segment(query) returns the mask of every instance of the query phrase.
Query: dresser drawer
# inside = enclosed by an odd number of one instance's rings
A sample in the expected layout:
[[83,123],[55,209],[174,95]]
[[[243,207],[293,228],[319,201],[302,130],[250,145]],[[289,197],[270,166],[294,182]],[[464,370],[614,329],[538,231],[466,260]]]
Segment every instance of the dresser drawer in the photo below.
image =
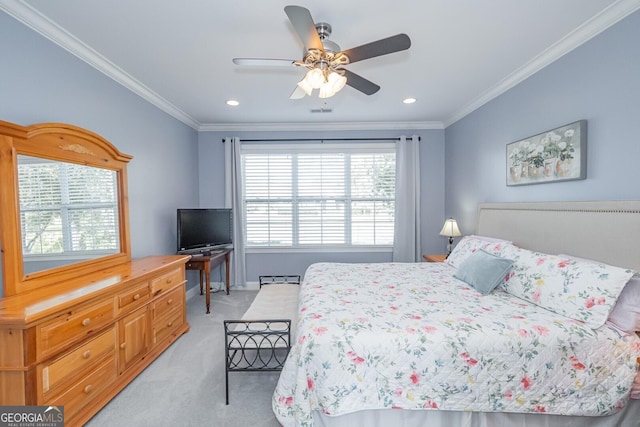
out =
[[38,370],[42,393],[46,400],[48,392],[55,389],[58,385],[66,383],[75,376],[81,374],[97,364],[105,358],[115,354],[115,340],[116,336],[114,327],[111,329],[52,362],[40,366]]
[[69,419],[95,398],[99,398],[102,391],[116,380],[117,374],[115,356],[113,356],[98,365],[95,369],[67,388],[61,393],[46,399],[38,404],[47,405],[51,405],[64,406],[65,414],[65,418]]
[[175,311],[164,317],[153,322],[153,343],[154,345],[161,342],[180,326],[184,323],[184,317],[182,311]]
[[150,299],[151,292],[150,291],[149,285],[146,281],[145,283],[134,287],[117,295],[116,300],[116,308],[119,313],[132,310],[141,306]]
[[38,359],[58,351],[65,346],[71,343],[82,339],[108,324],[114,320],[114,315],[113,298],[107,300],[97,304],[75,308],[67,311],[53,319],[46,322],[36,327],[37,349]]
[[156,295],[169,289],[175,286],[180,283],[184,282],[184,274],[182,269],[175,269],[156,278],[151,281],[151,291],[152,295]]
[[182,308],[184,304],[184,290],[182,287],[178,287],[156,301],[152,303],[152,321],[156,321],[158,319],[163,317],[169,313],[175,311],[183,311]]

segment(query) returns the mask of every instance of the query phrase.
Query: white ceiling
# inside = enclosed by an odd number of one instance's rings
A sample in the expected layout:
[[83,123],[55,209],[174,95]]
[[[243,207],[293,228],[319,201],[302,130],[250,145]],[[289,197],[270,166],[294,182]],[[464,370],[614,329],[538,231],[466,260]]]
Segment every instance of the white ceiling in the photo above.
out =
[[[442,128],[454,122],[639,8],[640,0],[348,0],[301,1],[263,0],[107,0],[0,0],[0,8],[182,121],[199,130],[371,129],[386,128]],[[331,37],[343,50],[400,33],[407,33],[413,42],[409,50],[355,63],[346,68],[382,86],[378,93],[367,96],[348,86],[332,98],[322,100],[316,97],[290,101],[289,96],[305,73],[302,68],[242,67],[232,64],[233,57],[302,59],[302,45],[283,10],[287,4],[298,4],[309,9],[315,22],[327,22],[334,28]],[[224,102],[229,99],[239,100],[240,106],[230,108]],[[416,97],[418,102],[408,105],[401,103],[405,97]],[[333,109],[332,113],[310,113],[317,108]]]

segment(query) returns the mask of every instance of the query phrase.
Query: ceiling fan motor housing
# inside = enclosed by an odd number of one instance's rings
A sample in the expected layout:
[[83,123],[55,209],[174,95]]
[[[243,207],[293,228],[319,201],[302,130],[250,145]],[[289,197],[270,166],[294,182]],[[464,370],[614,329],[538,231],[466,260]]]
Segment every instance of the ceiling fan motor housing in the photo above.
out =
[[315,23],[315,27],[321,40],[323,40],[331,35],[332,29],[331,25],[327,23],[323,22]]
[[321,22],[314,25],[323,46],[323,51],[316,49],[311,49],[303,52],[303,62],[310,68],[319,68],[323,70],[328,69],[335,72],[338,67],[348,65],[349,61],[348,57],[344,54],[340,54],[341,50],[338,44],[328,39],[332,31],[331,25],[327,23]]
[[338,54],[341,50],[338,44],[328,39],[331,34],[332,30],[331,25],[327,23],[322,22],[316,24],[315,27],[325,50],[334,54]]

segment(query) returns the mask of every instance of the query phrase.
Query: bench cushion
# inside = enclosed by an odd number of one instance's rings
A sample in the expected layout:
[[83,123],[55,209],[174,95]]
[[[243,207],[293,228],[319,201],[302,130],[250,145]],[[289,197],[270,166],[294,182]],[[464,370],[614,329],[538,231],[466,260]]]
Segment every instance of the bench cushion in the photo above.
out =
[[300,290],[300,286],[295,284],[270,284],[262,287],[251,305],[242,317],[243,320],[291,319],[291,337],[295,336],[298,313],[298,298]]

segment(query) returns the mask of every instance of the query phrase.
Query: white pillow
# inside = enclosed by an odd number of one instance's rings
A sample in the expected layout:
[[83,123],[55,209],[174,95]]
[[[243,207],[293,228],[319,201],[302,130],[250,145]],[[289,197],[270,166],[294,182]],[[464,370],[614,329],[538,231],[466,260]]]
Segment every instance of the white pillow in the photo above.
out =
[[512,243],[505,240],[490,237],[473,235],[468,235],[463,237],[455,247],[447,258],[445,262],[454,267],[457,268],[471,255],[480,249],[482,249],[494,255],[499,255],[499,253],[505,245]]
[[624,286],[635,273],[633,270],[624,269],[600,263],[578,260],[563,256],[551,255],[532,251],[507,244],[500,255],[514,261],[513,267],[502,285],[505,291],[554,312],[576,320],[582,321],[588,326],[594,329],[604,325]]
[[614,307],[609,316],[608,320],[615,326],[625,332],[632,333],[640,330],[640,276],[636,274],[628,282],[623,289]]
[[[640,330],[640,275],[636,274],[627,282],[619,296],[607,320],[617,328],[628,333],[633,333]],[[562,254],[558,256],[589,262],[599,263],[598,261],[575,257]]]

